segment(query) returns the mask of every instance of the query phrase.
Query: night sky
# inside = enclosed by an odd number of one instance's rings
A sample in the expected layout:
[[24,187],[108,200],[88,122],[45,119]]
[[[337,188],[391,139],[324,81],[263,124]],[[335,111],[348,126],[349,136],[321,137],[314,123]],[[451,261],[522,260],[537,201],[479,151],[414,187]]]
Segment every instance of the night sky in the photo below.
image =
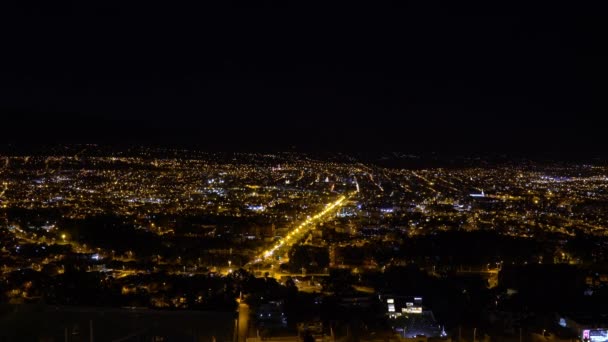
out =
[[280,1],[217,2],[213,5],[177,5],[172,2],[76,1],[69,3],[21,1],[1,6],[3,20],[2,63],[0,67],[0,108],[3,118],[1,141],[21,143],[83,142],[183,144],[215,149],[283,149],[374,150],[561,153],[601,153],[608,150],[606,134],[600,119],[606,112],[606,87],[605,23],[598,8],[568,7],[553,3],[512,7],[479,3],[419,1],[374,2],[373,8],[358,2],[293,2],[289,6]]

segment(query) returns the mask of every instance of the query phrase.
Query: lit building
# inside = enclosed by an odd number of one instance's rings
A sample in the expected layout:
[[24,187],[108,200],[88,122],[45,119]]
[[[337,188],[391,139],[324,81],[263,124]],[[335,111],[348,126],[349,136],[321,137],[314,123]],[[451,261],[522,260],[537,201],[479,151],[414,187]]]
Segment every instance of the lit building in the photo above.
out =
[[381,296],[381,300],[386,306],[388,315],[393,329],[405,338],[414,338],[419,336],[434,337],[445,337],[446,334],[443,328],[436,321],[432,311],[424,308],[422,302],[422,297],[396,296]]

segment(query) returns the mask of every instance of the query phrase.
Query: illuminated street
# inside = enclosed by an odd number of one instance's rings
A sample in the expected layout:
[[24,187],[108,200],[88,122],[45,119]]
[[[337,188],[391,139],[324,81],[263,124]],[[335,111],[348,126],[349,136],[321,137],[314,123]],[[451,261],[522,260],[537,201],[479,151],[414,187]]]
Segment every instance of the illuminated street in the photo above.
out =
[[326,219],[328,215],[336,210],[345,203],[347,197],[343,196],[334,202],[329,204],[320,212],[308,218],[302,223],[294,228],[284,237],[271,247],[263,252],[260,257],[256,258],[252,263],[257,263],[272,259],[277,259],[284,256],[284,255],[289,248],[299,241],[309,232],[314,229]]
[[250,315],[251,315],[249,306],[245,303],[239,303],[238,310],[238,333],[237,342],[245,342],[248,336],[250,325]]

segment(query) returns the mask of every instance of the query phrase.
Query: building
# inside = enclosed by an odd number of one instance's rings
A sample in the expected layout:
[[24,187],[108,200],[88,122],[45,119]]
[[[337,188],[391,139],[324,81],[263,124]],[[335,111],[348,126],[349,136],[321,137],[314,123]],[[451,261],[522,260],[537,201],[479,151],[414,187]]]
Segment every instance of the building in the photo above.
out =
[[404,338],[416,338],[421,336],[430,337],[446,337],[445,329],[437,323],[431,310],[424,308],[422,297],[416,296],[394,296],[388,295],[379,297],[386,306],[391,325],[395,332],[399,333]]
[[260,305],[256,313],[256,319],[259,326],[268,327],[286,327],[287,323],[286,317],[283,308],[282,302],[275,302],[273,301]]

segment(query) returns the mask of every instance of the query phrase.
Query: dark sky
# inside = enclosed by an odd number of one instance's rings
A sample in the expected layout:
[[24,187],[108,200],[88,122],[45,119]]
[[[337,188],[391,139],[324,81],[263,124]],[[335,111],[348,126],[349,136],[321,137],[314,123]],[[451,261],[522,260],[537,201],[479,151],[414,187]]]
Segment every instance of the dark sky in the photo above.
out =
[[210,2],[214,5],[185,5],[172,2],[83,1],[63,2],[25,0],[2,5],[3,26],[0,103],[3,118],[3,142],[132,142],[193,145],[218,149],[281,149],[290,148],[346,150],[417,150],[578,153],[601,152],[608,149],[600,117],[606,113],[606,87],[605,22],[599,9],[558,5],[550,2],[516,7],[478,2],[391,1],[365,2],[295,1],[286,6],[283,1]]

